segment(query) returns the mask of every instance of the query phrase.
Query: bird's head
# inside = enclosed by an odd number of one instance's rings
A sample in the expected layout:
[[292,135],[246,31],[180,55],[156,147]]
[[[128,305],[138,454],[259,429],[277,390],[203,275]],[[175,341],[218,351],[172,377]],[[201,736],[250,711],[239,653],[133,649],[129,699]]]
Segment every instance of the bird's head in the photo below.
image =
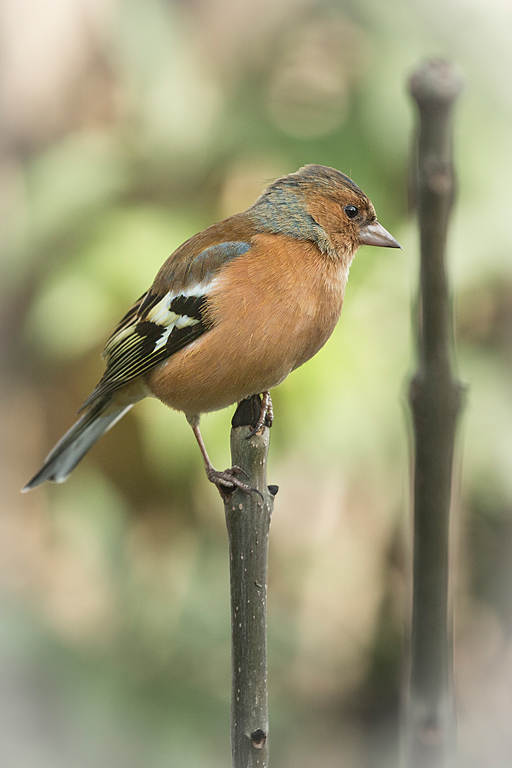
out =
[[334,257],[347,257],[351,259],[361,244],[400,248],[399,242],[378,222],[374,208],[368,197],[348,176],[333,168],[310,164],[293,173],[276,180],[266,189],[251,209],[256,217],[271,231],[302,239],[314,240],[322,251]]

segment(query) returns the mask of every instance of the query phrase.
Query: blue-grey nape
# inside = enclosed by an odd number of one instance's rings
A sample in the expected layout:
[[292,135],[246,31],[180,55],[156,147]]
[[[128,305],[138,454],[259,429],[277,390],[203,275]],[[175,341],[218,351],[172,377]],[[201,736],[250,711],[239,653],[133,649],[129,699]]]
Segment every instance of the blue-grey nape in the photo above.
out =
[[314,241],[322,252],[328,252],[332,249],[329,240],[325,231],[308,212],[305,205],[304,199],[291,188],[270,186],[249,210],[258,229],[262,232],[285,235],[296,239]]

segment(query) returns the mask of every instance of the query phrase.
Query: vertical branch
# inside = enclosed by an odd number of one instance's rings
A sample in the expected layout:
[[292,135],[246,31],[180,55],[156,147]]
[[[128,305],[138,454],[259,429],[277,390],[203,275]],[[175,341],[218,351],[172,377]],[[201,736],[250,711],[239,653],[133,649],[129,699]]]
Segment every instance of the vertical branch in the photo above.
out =
[[414,487],[413,599],[408,698],[406,706],[405,751],[407,768],[448,768],[455,765],[455,706],[453,688],[452,639],[452,619],[449,595],[449,541],[452,471],[457,421],[463,403],[463,391],[453,372],[453,340],[452,311],[445,259],[446,238],[455,189],[452,150],[452,108],[462,88],[461,76],[449,62],[434,60],[421,67],[410,79],[410,92],[418,107],[419,123],[415,177],[420,233],[420,285],[417,336],[418,366],[410,386],[410,403],[413,415],[415,456]]
[[231,732],[232,768],[268,768],[268,708],[267,693],[266,618],[268,539],[273,500],[278,487],[266,485],[266,466],[270,431],[264,427],[263,432],[247,439],[260,412],[259,397],[256,396],[239,404],[232,421],[231,450],[233,463],[247,473],[246,483],[255,490],[247,494],[238,489],[225,496],[225,511],[229,542],[232,639],[232,677]]

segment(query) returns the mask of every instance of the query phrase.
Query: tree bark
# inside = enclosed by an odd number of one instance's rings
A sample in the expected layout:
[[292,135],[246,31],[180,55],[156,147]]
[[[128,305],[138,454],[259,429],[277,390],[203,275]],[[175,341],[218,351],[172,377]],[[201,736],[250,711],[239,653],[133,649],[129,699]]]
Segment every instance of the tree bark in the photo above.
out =
[[270,523],[276,486],[267,487],[266,468],[269,440],[269,429],[265,428],[252,437],[248,437],[259,414],[259,397],[256,396],[239,404],[232,421],[231,448],[233,464],[244,470],[248,477],[241,477],[253,490],[247,494],[238,489],[225,496],[225,511],[229,542],[232,643],[231,743],[233,768],[268,768],[268,722],[266,617],[268,541]]

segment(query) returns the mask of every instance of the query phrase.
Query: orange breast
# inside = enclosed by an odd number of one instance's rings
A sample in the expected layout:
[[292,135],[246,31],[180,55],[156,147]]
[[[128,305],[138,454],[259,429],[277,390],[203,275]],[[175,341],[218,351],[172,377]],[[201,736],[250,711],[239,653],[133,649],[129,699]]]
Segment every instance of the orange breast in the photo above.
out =
[[251,251],[226,265],[220,273],[210,294],[210,313],[215,327],[189,346],[176,354],[148,375],[147,384],[154,395],[171,407],[191,415],[220,409],[251,395],[273,388],[320,349],[333,331],[341,310],[348,265],[331,259],[322,254],[314,244],[271,235],[255,235]]

